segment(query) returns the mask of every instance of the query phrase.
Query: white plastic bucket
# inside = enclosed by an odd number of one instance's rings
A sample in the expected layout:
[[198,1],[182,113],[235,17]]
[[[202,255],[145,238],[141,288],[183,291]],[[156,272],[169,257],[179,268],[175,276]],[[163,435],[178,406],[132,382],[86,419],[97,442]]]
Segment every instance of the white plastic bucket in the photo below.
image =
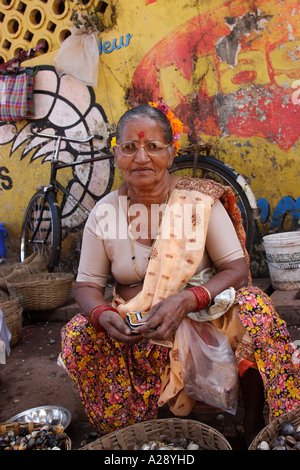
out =
[[279,290],[293,290],[300,289],[300,231],[296,231],[294,232],[288,232],[269,235],[263,237],[263,241],[272,284],[273,288]]

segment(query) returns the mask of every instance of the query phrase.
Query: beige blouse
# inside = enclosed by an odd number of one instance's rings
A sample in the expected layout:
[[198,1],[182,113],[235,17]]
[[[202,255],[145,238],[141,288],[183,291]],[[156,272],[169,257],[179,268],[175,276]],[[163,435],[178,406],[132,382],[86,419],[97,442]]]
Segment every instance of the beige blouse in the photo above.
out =
[[[77,278],[77,282],[92,282],[104,288],[111,271],[115,280],[121,284],[128,285],[137,283],[138,281],[132,262],[132,251],[128,233],[127,212],[127,198],[123,196],[119,197],[118,191],[113,191],[100,200],[91,211],[84,230]],[[223,264],[244,257],[243,251],[231,221],[225,209],[220,201],[216,201],[212,207],[207,236],[205,253],[197,269],[196,274],[212,264],[217,268]],[[139,273],[144,275],[146,271],[151,247],[143,245],[133,240],[136,265]]]

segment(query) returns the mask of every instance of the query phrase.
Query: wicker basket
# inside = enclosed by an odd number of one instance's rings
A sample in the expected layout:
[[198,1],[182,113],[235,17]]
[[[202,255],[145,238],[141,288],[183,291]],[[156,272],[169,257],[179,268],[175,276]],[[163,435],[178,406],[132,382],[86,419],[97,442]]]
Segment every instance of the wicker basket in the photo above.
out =
[[8,293],[0,289],[0,302],[4,302],[11,299],[10,298],[10,297]]
[[163,435],[175,440],[183,435],[187,440],[192,441],[199,445],[201,449],[210,450],[232,450],[230,445],[223,435],[213,428],[201,422],[194,420],[175,418],[160,419],[142,422],[119,430],[109,434],[81,448],[80,450],[129,450],[144,443],[154,440],[161,440]]
[[[0,437],[4,435],[5,433],[9,431],[13,431],[17,434],[18,434],[22,431],[28,431],[27,434],[29,434],[33,432],[34,431],[39,431],[44,425],[45,424],[30,422],[12,422],[8,423],[4,423],[0,424]],[[71,450],[71,441],[69,437],[66,440],[66,450]]]
[[254,439],[249,447],[249,450],[257,450],[257,447],[261,441],[266,441],[269,445],[275,437],[279,434],[281,424],[286,421],[291,421],[295,427],[300,426],[300,407],[295,410],[291,412],[280,415],[278,418],[274,419],[271,423],[261,430],[259,434]]
[[22,318],[23,308],[21,307],[18,299],[12,298],[3,302],[0,298],[0,307],[3,313],[4,319],[7,327],[11,334],[10,345],[12,347],[18,343],[21,338],[22,334]]
[[23,309],[27,311],[38,311],[55,309],[65,304],[69,297],[74,275],[67,273],[39,273],[41,274],[17,275],[10,281],[5,283],[11,296],[19,298]]

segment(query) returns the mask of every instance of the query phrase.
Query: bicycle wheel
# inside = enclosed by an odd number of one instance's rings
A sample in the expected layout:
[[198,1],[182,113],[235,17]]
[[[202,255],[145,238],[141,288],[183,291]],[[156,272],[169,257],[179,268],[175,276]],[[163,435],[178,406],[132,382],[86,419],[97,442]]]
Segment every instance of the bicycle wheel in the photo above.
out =
[[198,158],[194,165],[194,155],[181,155],[183,156],[176,157],[169,171],[179,176],[186,176],[191,177],[211,179],[225,186],[231,186],[235,195],[236,202],[241,211],[244,227],[246,234],[246,247],[249,254],[250,254],[252,249],[255,231],[255,223],[253,211],[246,195],[242,187],[237,181],[239,174],[237,173],[228,166],[212,157],[208,157],[203,155],[198,155]]
[[34,252],[41,252],[47,259],[48,270],[52,271],[59,263],[61,244],[61,228],[60,213],[55,194],[54,192],[45,192],[41,190],[36,192],[30,201],[26,209],[21,231],[20,252],[21,262]]

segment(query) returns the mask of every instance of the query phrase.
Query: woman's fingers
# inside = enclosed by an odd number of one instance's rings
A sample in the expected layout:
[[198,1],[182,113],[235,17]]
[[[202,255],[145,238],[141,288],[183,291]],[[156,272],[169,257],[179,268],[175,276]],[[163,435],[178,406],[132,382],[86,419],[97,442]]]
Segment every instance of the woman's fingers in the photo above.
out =
[[144,338],[140,335],[134,335],[121,317],[117,313],[110,311],[104,311],[100,318],[100,323],[102,327],[106,330],[107,334],[117,341],[124,343],[130,343],[134,344],[142,340]]
[[137,334],[142,334],[149,339],[164,340],[164,341],[173,337],[181,322],[188,312],[182,297],[180,294],[175,294],[165,299],[154,305],[148,313],[143,317],[144,325],[136,329]]

